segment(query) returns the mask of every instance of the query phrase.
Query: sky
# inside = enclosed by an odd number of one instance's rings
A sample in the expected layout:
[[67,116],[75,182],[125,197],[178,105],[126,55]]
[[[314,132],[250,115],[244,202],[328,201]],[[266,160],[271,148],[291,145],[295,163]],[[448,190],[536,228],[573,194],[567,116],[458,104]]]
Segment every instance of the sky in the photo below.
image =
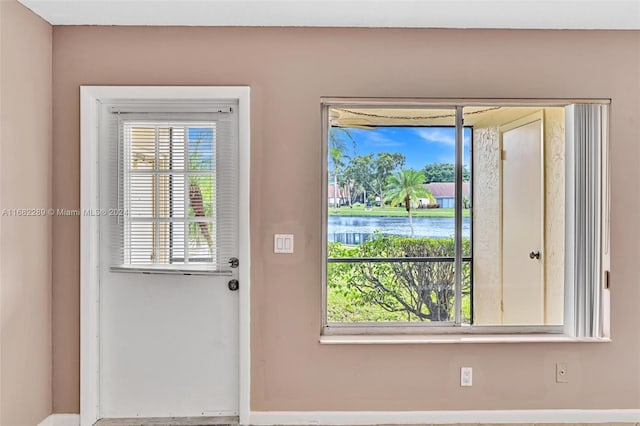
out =
[[[455,163],[455,127],[393,127],[389,126],[370,129],[349,128],[349,131],[356,143],[355,145],[347,138],[341,135],[339,129],[336,134],[341,136],[347,147],[347,156],[365,155],[371,153],[388,152],[392,153],[397,152],[404,153],[406,160],[405,168],[422,169],[428,164],[435,163]],[[211,160],[213,137],[213,128],[205,128],[191,127],[188,132],[190,149],[199,151],[201,160]],[[471,128],[465,127],[464,132],[465,148],[464,161],[469,170]]]
[[192,155],[196,155],[197,160],[201,163],[201,168],[211,168],[211,163],[213,159],[213,133],[214,131],[212,127],[188,127],[188,135],[189,151]]
[[[356,142],[355,153],[353,144],[348,138],[340,135],[340,130],[332,129],[345,142],[348,149],[347,156],[364,155],[371,153],[388,152],[392,153],[397,152],[403,153],[406,158],[405,168],[412,168],[419,171],[428,164],[435,163],[455,163],[455,127],[378,127],[374,129],[349,128],[349,132]],[[471,128],[465,126],[464,133],[465,144],[464,161],[469,169]]]

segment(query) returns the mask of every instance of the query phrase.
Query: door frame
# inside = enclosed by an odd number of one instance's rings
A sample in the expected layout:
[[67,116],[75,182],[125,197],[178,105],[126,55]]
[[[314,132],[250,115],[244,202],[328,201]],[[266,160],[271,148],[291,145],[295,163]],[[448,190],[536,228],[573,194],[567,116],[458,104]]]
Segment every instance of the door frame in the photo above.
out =
[[541,243],[542,259],[541,265],[542,269],[541,277],[543,292],[543,318],[546,318],[546,299],[545,295],[546,279],[546,241],[545,237],[546,225],[546,196],[545,155],[544,110],[541,110],[534,113],[504,124],[498,127],[500,156],[499,169],[499,197],[500,209],[499,213],[500,271],[500,290],[501,294],[500,299],[500,314],[501,322],[504,322],[504,311],[503,307],[504,297],[504,255],[503,234],[504,228],[503,218],[504,196],[503,192],[504,176],[504,166],[503,162],[504,148],[503,137],[504,133],[535,122],[540,120],[540,132],[541,136],[540,145],[541,191],[540,197],[541,221],[540,239]]
[[90,426],[99,420],[100,389],[99,370],[99,349],[100,335],[99,312],[100,303],[99,296],[99,216],[86,215],[82,212],[98,211],[99,205],[99,104],[104,101],[145,99],[217,101],[224,100],[238,100],[239,184],[239,254],[241,261],[239,268],[239,279],[241,286],[239,294],[239,350],[239,422],[246,425],[249,420],[250,404],[250,88],[246,86],[80,86],[80,109],[81,113],[80,140],[80,206],[81,210],[80,261],[80,426]]

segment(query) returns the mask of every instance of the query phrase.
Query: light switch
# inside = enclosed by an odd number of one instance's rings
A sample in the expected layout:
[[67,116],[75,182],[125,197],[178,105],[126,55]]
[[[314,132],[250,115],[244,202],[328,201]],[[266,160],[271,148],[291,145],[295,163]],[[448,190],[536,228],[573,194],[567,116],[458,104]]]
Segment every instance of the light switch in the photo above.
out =
[[461,381],[460,385],[463,387],[468,387],[472,386],[472,368],[470,367],[462,367],[461,370]]
[[274,253],[294,253],[294,234],[274,234]]

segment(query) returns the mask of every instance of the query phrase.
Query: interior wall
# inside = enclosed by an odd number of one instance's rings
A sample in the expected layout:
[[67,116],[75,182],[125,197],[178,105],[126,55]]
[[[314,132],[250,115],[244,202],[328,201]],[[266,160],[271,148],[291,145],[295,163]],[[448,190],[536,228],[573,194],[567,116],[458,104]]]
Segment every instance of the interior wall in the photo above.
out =
[[565,194],[565,117],[563,109],[553,108],[547,108],[544,112],[544,126],[545,186],[545,211],[544,215],[545,225],[544,229],[545,295],[545,325],[562,325],[564,320],[564,272],[565,250],[565,220],[564,216]]
[[500,191],[501,177],[500,170],[501,166],[500,137],[498,126],[495,122],[492,126],[474,127],[473,142],[473,185],[474,189],[473,208],[473,246],[474,324],[483,325],[493,325],[502,324],[502,315],[501,304],[502,300],[501,241],[501,223],[500,218],[501,204]]
[[[474,271],[474,323],[478,325],[520,325],[504,323],[501,313],[502,290],[501,199],[501,164],[500,127],[538,112],[542,114],[544,153],[544,245],[543,249],[544,275],[544,325],[563,325],[564,287],[564,218],[565,168],[564,119],[563,108],[530,108],[511,108],[514,113],[498,113],[481,120],[474,128],[474,145],[473,154],[474,174],[473,178],[474,192],[474,233],[473,237]],[[530,301],[523,299],[519,302],[525,304]]]
[[[576,408],[640,408],[640,317],[635,313],[640,296],[635,265],[639,256],[640,229],[635,218],[640,207],[637,129],[640,112],[640,33],[619,31],[524,31],[381,29],[54,27],[54,205],[60,208],[79,208],[79,85],[251,85],[251,208],[252,300],[251,409],[256,410],[420,410]],[[318,342],[321,325],[321,146],[320,96],[387,97],[566,98],[611,98],[612,206],[612,343],[601,344],[323,345]],[[54,220],[53,296],[54,340],[54,408],[56,412],[79,412],[79,217],[59,217]],[[295,233],[294,255],[273,255],[273,233]],[[555,384],[555,362],[568,362],[571,376],[569,384]],[[474,387],[459,387],[459,366],[474,366]]]
[[[52,132],[51,109],[52,77],[52,27],[14,0],[1,0],[0,5],[0,210],[0,315],[0,424],[10,426],[35,426],[52,412],[51,292],[51,218],[45,214],[51,203],[51,152]],[[46,209],[24,216],[16,216],[10,209]]]

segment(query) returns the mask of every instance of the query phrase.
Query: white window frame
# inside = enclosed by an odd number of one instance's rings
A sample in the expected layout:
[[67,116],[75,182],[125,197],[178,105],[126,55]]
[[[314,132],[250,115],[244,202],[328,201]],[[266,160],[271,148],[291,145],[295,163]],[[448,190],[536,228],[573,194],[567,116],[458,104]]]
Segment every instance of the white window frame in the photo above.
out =
[[[250,289],[250,188],[250,87],[243,86],[81,86],[80,91],[81,124],[80,129],[81,166],[80,183],[80,206],[82,211],[97,211],[99,207],[99,135],[100,103],[106,101],[140,99],[174,100],[179,101],[199,99],[209,101],[238,100],[238,139],[240,176],[239,181],[239,254],[242,260],[238,269],[242,290],[239,294],[239,424],[250,424]],[[99,398],[99,312],[100,308],[99,289],[99,221],[97,216],[81,214],[81,228],[80,296],[81,307],[80,316],[80,426],[90,426],[99,420],[98,404]]]
[[[322,263],[322,324],[320,342],[328,344],[359,344],[380,343],[384,344],[446,342],[462,343],[519,342],[605,342],[610,341],[609,308],[609,145],[608,109],[611,99],[450,99],[384,98],[365,99],[357,98],[322,98]],[[585,322],[590,320],[577,309],[578,285],[570,268],[565,271],[564,324],[556,326],[515,326],[447,325],[427,323],[329,323],[327,317],[328,252],[327,247],[328,210],[327,206],[328,170],[329,109],[333,107],[344,108],[416,108],[453,109],[456,113],[456,162],[457,186],[461,186],[461,176],[463,164],[462,149],[463,108],[472,106],[535,107],[569,107],[575,104],[596,104],[605,106],[599,127],[601,138],[600,150],[601,174],[598,178],[596,190],[601,198],[599,211],[602,249],[600,253],[600,293],[595,314],[598,324],[594,333],[585,335]],[[457,195],[455,220],[456,240],[456,270],[460,270],[461,262],[462,197]],[[573,116],[566,118],[566,132],[567,155],[573,164]],[[575,196],[575,183],[572,175],[566,179],[566,199]],[[568,228],[574,225],[574,211],[565,203],[565,223]],[[566,252],[574,254],[573,241],[566,241]],[[456,274],[456,287],[460,286],[460,274]],[[457,188],[457,194],[461,194],[461,188]]]

